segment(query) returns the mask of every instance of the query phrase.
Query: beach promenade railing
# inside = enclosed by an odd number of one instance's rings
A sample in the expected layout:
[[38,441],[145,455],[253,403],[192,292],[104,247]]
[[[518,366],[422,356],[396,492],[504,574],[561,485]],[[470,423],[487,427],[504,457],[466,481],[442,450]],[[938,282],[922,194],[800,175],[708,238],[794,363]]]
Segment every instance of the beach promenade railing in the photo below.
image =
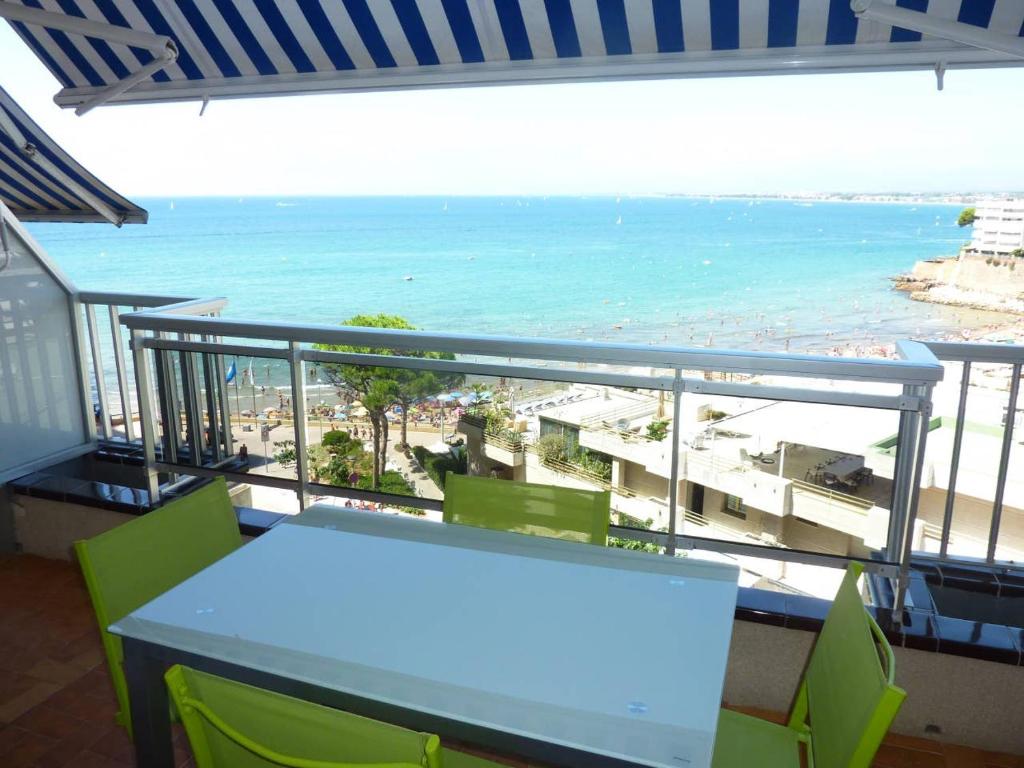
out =
[[[871,571],[898,579],[909,561],[909,536],[917,503],[933,386],[943,377],[943,367],[925,345],[909,341],[899,344],[900,359],[855,359],[781,353],[541,339],[249,320],[219,317],[224,299],[150,302],[146,297],[92,292],[80,295],[81,304],[126,307],[134,311],[118,311],[118,321],[129,331],[139,422],[149,492],[159,499],[159,475],[227,476],[230,480],[293,490],[301,508],[314,496],[335,496],[439,510],[441,501],[312,482],[307,464],[309,408],[306,401],[307,367],[362,366],[510,380],[526,380],[663,392],[673,423],[680,424],[684,393],[879,409],[898,415],[899,424],[887,545],[879,558],[866,562]],[[224,362],[226,356],[274,361],[288,370],[295,451],[295,476],[235,471],[224,466],[234,453]],[[669,440],[668,531],[631,532],[638,538],[656,543],[670,555],[682,548],[705,549],[843,568],[846,557],[684,535],[678,523],[681,440],[678,430],[670,430]],[[327,351],[314,345],[390,350],[391,354]],[[421,355],[444,352],[454,360]],[[184,424],[175,423],[178,414],[184,414]]]

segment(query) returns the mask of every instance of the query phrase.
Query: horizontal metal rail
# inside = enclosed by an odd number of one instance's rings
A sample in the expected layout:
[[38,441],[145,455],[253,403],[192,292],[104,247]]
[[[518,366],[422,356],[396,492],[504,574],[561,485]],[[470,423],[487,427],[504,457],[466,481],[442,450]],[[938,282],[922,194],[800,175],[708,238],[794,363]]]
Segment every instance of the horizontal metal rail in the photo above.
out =
[[1005,344],[962,342],[923,342],[938,360],[967,362],[1012,364],[1017,363],[1024,363],[1024,346]]
[[849,507],[856,507],[859,512],[866,512],[874,506],[872,501],[796,479],[792,478],[788,480],[792,483],[794,492],[802,492],[826,499],[830,502],[834,501]]
[[165,296],[150,294],[142,294],[119,292],[79,291],[76,296],[82,304],[100,304],[104,305],[152,308],[176,304],[193,300],[191,297]]
[[678,347],[658,347],[647,345],[460,334],[312,324],[280,323],[183,316],[161,310],[124,313],[121,321],[130,329],[305,343],[426,352],[430,351],[489,357],[553,360],[614,365],[639,365],[697,371],[723,371],[754,374],[864,381],[908,385],[932,383],[942,380],[943,368],[938,361],[881,360]]

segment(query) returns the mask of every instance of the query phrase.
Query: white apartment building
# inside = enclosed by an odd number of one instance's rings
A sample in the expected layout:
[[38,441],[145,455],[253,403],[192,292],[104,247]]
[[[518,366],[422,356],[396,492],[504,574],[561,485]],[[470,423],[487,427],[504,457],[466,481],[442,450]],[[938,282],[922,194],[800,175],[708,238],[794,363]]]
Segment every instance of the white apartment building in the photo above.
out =
[[976,219],[973,225],[973,233],[970,250],[981,255],[1009,256],[1016,250],[1024,248],[1024,198],[983,201],[976,206]]

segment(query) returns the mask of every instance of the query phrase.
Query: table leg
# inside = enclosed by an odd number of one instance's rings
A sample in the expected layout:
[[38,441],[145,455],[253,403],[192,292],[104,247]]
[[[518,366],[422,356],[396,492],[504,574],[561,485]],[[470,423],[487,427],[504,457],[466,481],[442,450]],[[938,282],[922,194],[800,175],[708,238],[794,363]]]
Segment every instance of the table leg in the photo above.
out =
[[123,637],[124,669],[129,691],[133,741],[135,749],[137,768],[174,768],[174,758],[169,711],[169,702],[164,678],[165,664],[147,652],[146,643]]

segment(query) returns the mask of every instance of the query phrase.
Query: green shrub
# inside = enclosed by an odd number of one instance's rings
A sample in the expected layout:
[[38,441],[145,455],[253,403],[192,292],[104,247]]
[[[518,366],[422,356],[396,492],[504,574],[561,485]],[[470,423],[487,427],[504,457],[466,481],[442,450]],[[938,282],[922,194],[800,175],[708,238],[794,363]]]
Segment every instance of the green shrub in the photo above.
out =
[[[392,470],[387,470],[381,473],[378,492],[399,495],[415,495],[415,490],[402,476],[399,472]],[[372,476],[364,474],[359,477],[356,487],[363,490],[372,490]]]
[[537,452],[543,462],[554,461],[566,461],[568,458],[569,448],[568,443],[563,435],[556,433],[550,433],[539,438],[536,444]]
[[668,427],[671,422],[667,419],[654,420],[647,425],[647,439],[655,442],[659,442],[665,439],[668,433]]
[[331,453],[341,455],[348,455],[362,451],[363,449],[361,441],[353,437],[343,430],[334,430],[324,434],[320,444]]
[[584,448],[579,448],[574,455],[570,457],[569,462],[578,466],[588,472],[599,477],[603,480],[607,481],[611,479],[612,467],[610,458],[598,453],[592,452]]
[[445,486],[445,474],[450,471],[456,474],[467,474],[467,460],[465,452],[461,452],[457,458],[450,455],[440,455],[432,454],[424,446],[414,446],[412,450],[417,461],[424,469],[436,485],[443,491]]

